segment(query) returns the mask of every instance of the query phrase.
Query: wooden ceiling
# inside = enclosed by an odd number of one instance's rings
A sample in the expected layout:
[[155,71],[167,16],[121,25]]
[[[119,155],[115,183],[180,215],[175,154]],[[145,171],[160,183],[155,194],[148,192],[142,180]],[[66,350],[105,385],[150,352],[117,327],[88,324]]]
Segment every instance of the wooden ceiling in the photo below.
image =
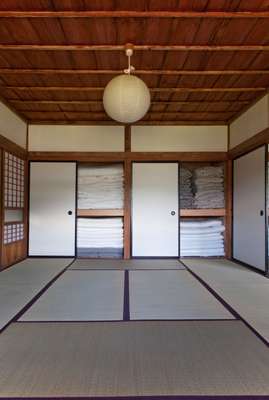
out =
[[225,124],[233,119],[257,99],[267,92],[269,85],[269,0],[120,0],[0,0],[0,92],[2,99],[24,118],[32,123],[56,123],[109,124],[114,122],[105,114],[102,104],[102,95],[105,85],[128,65],[123,49],[126,43],[134,44],[135,51],[132,62],[136,69],[136,74],[144,80],[151,90],[152,98],[151,108],[140,124]]

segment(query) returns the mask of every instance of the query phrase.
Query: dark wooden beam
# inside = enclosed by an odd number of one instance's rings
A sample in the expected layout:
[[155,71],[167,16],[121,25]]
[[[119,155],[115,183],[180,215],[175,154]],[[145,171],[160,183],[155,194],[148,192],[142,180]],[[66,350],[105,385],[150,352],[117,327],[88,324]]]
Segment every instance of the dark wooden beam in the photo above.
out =
[[26,158],[27,151],[22,147],[16,144],[0,134],[0,148],[1,148],[6,151],[9,152],[13,153],[19,156],[24,159]]
[[[269,45],[168,45],[148,44],[146,45],[133,45],[133,49],[136,51],[193,51],[204,51],[208,52],[225,51],[233,52],[234,51],[269,51]],[[25,51],[25,50],[36,51],[104,51],[125,51],[125,45],[119,45],[115,44],[111,45],[107,44],[102,45],[80,44],[7,44],[0,44],[0,51],[8,50]]]
[[[153,126],[157,125],[170,126],[183,126],[187,125],[192,126],[210,126],[208,125],[217,126],[227,126],[227,120],[193,120],[189,119],[189,120],[184,119],[185,120],[162,120],[140,121],[132,125],[139,125],[144,126],[148,125]],[[107,126],[114,125],[121,126],[124,124],[120,124],[115,121],[111,120],[59,120],[45,119],[43,120],[30,120],[29,123],[31,125],[81,125],[94,126],[99,125]]]
[[216,18],[221,19],[226,18],[230,19],[239,18],[269,18],[269,11],[203,11],[198,12],[192,11],[149,11],[123,11],[119,10],[115,11],[46,11],[8,11],[2,10],[0,13],[0,18],[174,18]]
[[227,152],[28,152],[28,160],[65,161],[92,161],[96,162],[109,161],[122,161],[126,160],[137,161],[213,161],[224,161],[228,159]]
[[[31,74],[42,75],[52,75],[56,74],[69,75],[115,75],[123,73],[123,69],[80,69],[40,69],[6,68],[0,68],[0,74],[5,75],[27,75]],[[269,75],[269,70],[181,70],[153,70],[138,69],[134,72],[139,75],[173,75],[177,76],[184,75],[190,76],[195,75],[235,75]]]
[[269,128],[267,128],[241,143],[229,150],[229,159],[233,159],[256,148],[261,145],[269,143]]
[[[20,100],[6,99],[9,103],[17,105],[25,104],[30,105],[32,104],[37,105],[43,105],[41,104],[48,105],[53,104],[58,105],[56,104],[63,105],[94,105],[103,104],[102,100]],[[205,105],[212,104],[220,104],[227,105],[234,104],[245,105],[249,104],[249,101],[231,100],[222,100],[210,101],[206,100],[200,101],[165,101],[159,100],[161,101],[152,101],[150,105],[173,105],[177,106],[184,105],[194,105],[207,104]]]
[[[151,92],[155,93],[170,92],[178,92],[182,93],[187,92],[260,92],[268,90],[266,87],[214,87],[210,88],[200,87],[163,87],[161,88],[149,88]],[[0,84],[0,89],[8,89],[20,91],[56,91],[67,91],[74,92],[78,91],[83,92],[103,92],[105,88],[104,87],[70,86],[13,86],[9,85],[5,86]]]
[[[64,114],[81,115],[89,116],[90,117],[91,115],[98,116],[106,116],[106,115],[105,111],[97,111],[99,112],[93,111],[60,111],[42,110],[38,111],[34,110],[35,111],[24,110],[23,113],[27,115],[31,115],[29,116],[40,115],[40,113],[48,114],[46,113],[60,115]],[[166,116],[175,115],[173,116],[184,114],[192,114],[194,115],[199,114],[204,114],[208,115],[209,114],[215,115],[221,114],[221,115],[225,114],[229,115],[235,113],[235,111],[170,111],[160,112],[156,111],[152,112],[148,111],[147,115],[152,117],[157,116]]]
[[269,93],[269,89],[267,89],[266,92],[262,93],[259,94],[261,95],[256,96],[255,99],[254,99],[244,106],[240,111],[241,112],[236,113],[236,115],[230,118],[228,122],[229,125],[242,115],[252,107],[267,94]]

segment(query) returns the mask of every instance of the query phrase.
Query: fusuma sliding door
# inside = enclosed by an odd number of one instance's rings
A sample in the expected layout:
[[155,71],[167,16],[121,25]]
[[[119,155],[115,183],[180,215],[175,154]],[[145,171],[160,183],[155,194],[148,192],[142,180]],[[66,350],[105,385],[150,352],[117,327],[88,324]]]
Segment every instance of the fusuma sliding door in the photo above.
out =
[[179,171],[178,163],[138,163],[133,163],[132,178],[132,256],[137,257],[177,257],[179,253],[178,224],[179,226],[178,205],[178,169]]
[[267,260],[266,259],[266,180],[266,174],[265,165],[266,159],[266,152],[265,145],[234,160],[233,165],[233,257],[237,260],[259,269],[262,271],[266,271]]
[[30,167],[30,188],[29,221],[29,256],[75,256],[75,226],[76,180],[76,163],[72,162],[31,162]]

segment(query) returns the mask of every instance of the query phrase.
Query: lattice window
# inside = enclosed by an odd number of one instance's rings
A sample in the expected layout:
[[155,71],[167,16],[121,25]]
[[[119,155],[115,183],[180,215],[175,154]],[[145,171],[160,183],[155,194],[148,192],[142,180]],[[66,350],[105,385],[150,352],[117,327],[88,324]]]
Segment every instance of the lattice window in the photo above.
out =
[[25,175],[24,167],[25,169],[24,161],[11,153],[5,152],[4,157],[4,204],[6,208],[24,208],[24,173]]
[[24,239],[24,224],[22,223],[12,223],[8,224],[5,224],[4,227],[4,244],[15,243],[13,242],[19,241]]

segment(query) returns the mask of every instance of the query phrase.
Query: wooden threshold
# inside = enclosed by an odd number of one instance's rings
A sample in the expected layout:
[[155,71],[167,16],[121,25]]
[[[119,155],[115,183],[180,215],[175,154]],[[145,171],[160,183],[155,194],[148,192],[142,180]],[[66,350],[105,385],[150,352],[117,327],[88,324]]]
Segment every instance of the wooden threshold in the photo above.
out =
[[180,212],[180,216],[183,217],[224,217],[226,214],[226,210],[224,209],[181,209]]
[[77,216],[80,217],[123,217],[124,215],[124,210],[122,209],[78,209],[77,212]]

